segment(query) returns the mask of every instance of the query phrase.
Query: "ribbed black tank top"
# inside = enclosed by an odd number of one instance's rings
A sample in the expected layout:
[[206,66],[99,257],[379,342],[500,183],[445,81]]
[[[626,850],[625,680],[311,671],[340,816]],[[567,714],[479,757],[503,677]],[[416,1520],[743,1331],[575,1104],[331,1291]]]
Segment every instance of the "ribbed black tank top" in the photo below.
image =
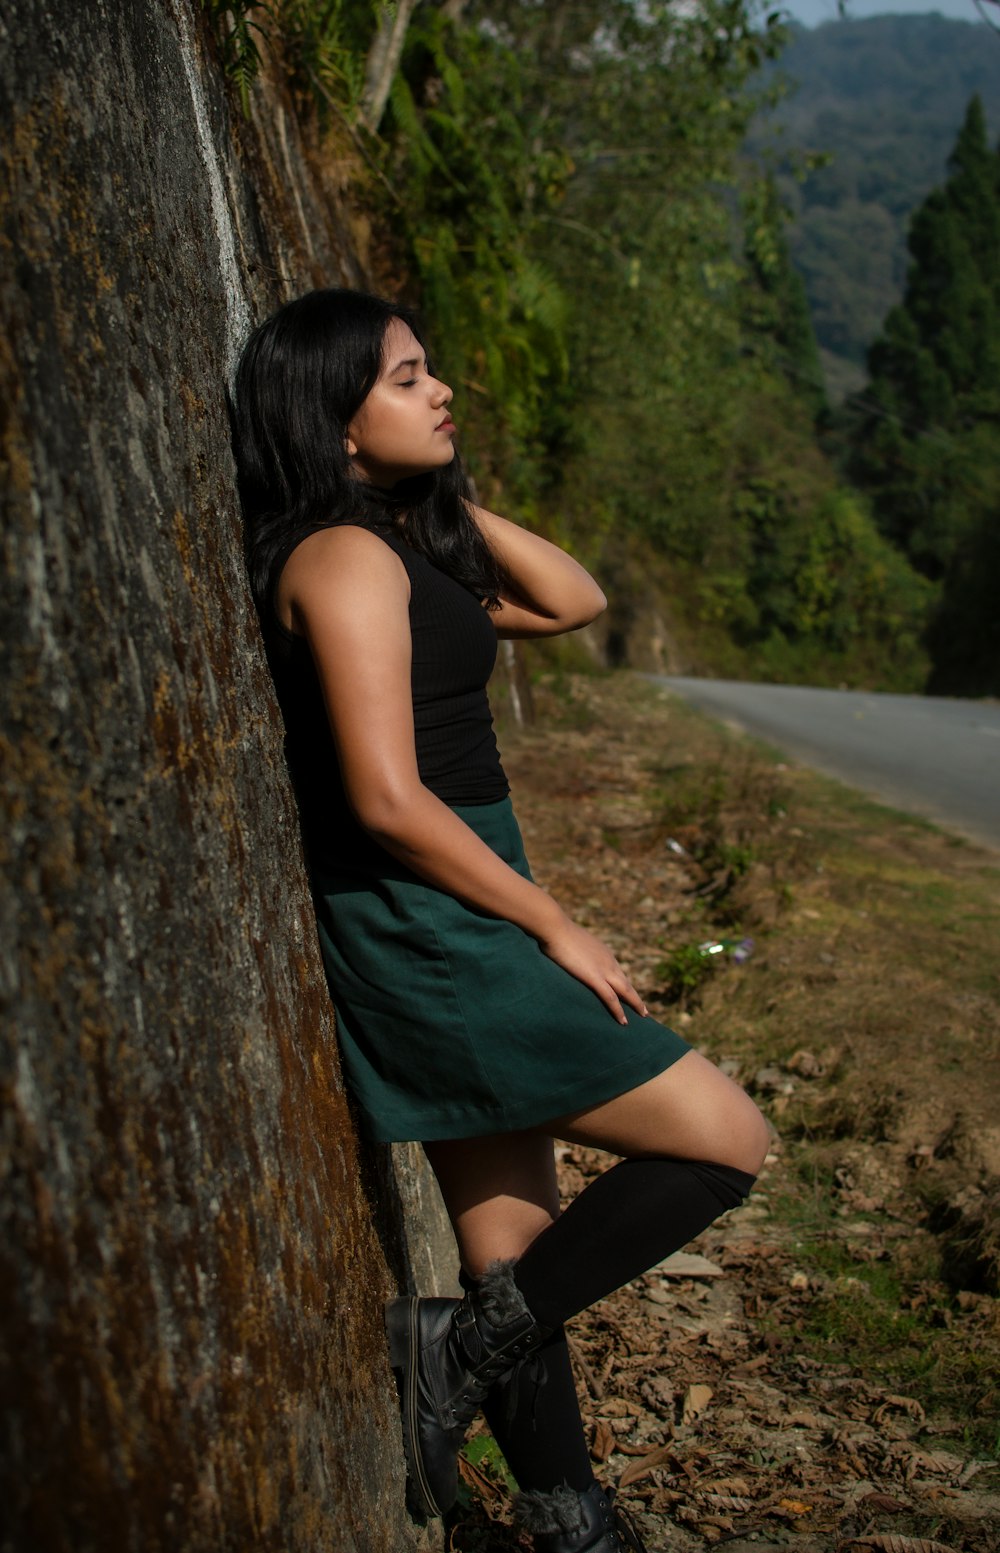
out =
[[[393,533],[378,533],[405,565],[410,584],[409,614],[412,639],[411,683],[418,773],[423,784],[449,805],[486,804],[504,798],[510,789],[501,764],[485,687],[496,660],[497,638],[490,614],[469,592]],[[345,794],[318,677],[307,641],[283,630],[273,633],[269,646],[273,673],[286,727],[286,752],[299,804],[307,850],[313,858],[329,863],[370,854],[372,843],[355,820]]]

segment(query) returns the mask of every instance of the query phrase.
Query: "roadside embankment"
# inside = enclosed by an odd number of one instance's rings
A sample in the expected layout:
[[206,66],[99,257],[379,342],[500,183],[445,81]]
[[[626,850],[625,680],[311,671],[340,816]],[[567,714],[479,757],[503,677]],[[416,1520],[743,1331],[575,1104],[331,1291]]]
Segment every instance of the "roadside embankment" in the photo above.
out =
[[[759,749],[635,676],[574,677],[535,686],[540,721],[527,730],[504,729],[503,747],[536,876],[580,919],[604,935],[627,964],[653,1009],[752,1090],[775,1129],[771,1155],[749,1204],[707,1232],[693,1250],[706,1260],[669,1263],[572,1323],[594,1460],[641,1520],[651,1547],[768,1549],[791,1544],[818,1553],[873,1549],[889,1553],[993,1553],[1000,1544],[1000,1361],[998,1205],[1000,1201],[1000,857],[893,811]],[[453,1545],[488,1553],[488,1514],[501,1515],[488,1446],[472,1446],[479,1483]],[[572,1195],[606,1160],[575,1148],[563,1155],[563,1187]]]

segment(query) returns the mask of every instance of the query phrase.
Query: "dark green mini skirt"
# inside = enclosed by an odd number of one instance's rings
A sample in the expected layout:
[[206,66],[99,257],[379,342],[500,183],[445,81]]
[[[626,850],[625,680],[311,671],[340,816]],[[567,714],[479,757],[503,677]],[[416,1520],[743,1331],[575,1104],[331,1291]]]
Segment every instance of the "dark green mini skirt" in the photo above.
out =
[[[471,1137],[531,1127],[620,1095],[664,1070],[690,1048],[676,1032],[627,1010],[628,1026],[620,1026],[595,993],[547,957],[530,936],[514,924],[471,908],[423,881],[380,851],[368,861],[313,874],[322,951],[336,1011],[345,1072],[373,1138],[382,1142]],[[455,812],[504,860],[526,878],[530,873],[509,798],[489,805],[456,807]]]

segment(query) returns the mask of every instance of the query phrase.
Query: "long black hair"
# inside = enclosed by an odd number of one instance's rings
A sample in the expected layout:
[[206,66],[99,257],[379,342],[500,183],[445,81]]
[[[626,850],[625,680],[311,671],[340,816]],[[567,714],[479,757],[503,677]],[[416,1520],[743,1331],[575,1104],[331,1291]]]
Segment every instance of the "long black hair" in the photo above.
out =
[[475,595],[495,608],[505,577],[504,569],[471,516],[469,487],[457,454],[449,466],[402,481],[387,492],[356,476],[346,447],[349,424],[374,386],[382,368],[386,332],[393,319],[401,319],[421,338],[412,318],[403,307],[364,292],[331,288],[313,291],[288,303],[255,330],[242,352],[234,382],[233,427],[239,491],[245,518],[247,561],[254,595],[265,625],[273,624],[274,593],[281,570],[295,546],[312,531],[347,523],[374,529],[404,528],[406,541]]

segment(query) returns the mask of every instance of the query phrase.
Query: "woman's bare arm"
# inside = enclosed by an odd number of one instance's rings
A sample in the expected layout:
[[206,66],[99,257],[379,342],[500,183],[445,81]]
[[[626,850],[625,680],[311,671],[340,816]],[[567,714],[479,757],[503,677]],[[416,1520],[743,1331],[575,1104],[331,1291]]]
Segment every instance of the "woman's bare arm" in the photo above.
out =
[[585,569],[562,549],[530,531],[482,508],[473,507],[473,515],[485,537],[506,566],[515,588],[511,597],[502,597],[500,609],[491,615],[500,637],[534,637],[562,634],[587,624],[605,610],[607,601],[601,589]]
[[610,950],[586,930],[573,923],[547,893],[509,867],[455,813],[420,782],[416,762],[410,677],[409,582],[403,565],[392,550],[366,530],[345,526],[313,533],[296,548],[281,574],[277,601],[282,617],[309,640],[318,670],[349,801],[360,823],[390,852],[422,878],[471,905],[516,923],[539,942],[545,953],[591,988],[622,1023],[622,1001],[645,1013],[642,1001]]

